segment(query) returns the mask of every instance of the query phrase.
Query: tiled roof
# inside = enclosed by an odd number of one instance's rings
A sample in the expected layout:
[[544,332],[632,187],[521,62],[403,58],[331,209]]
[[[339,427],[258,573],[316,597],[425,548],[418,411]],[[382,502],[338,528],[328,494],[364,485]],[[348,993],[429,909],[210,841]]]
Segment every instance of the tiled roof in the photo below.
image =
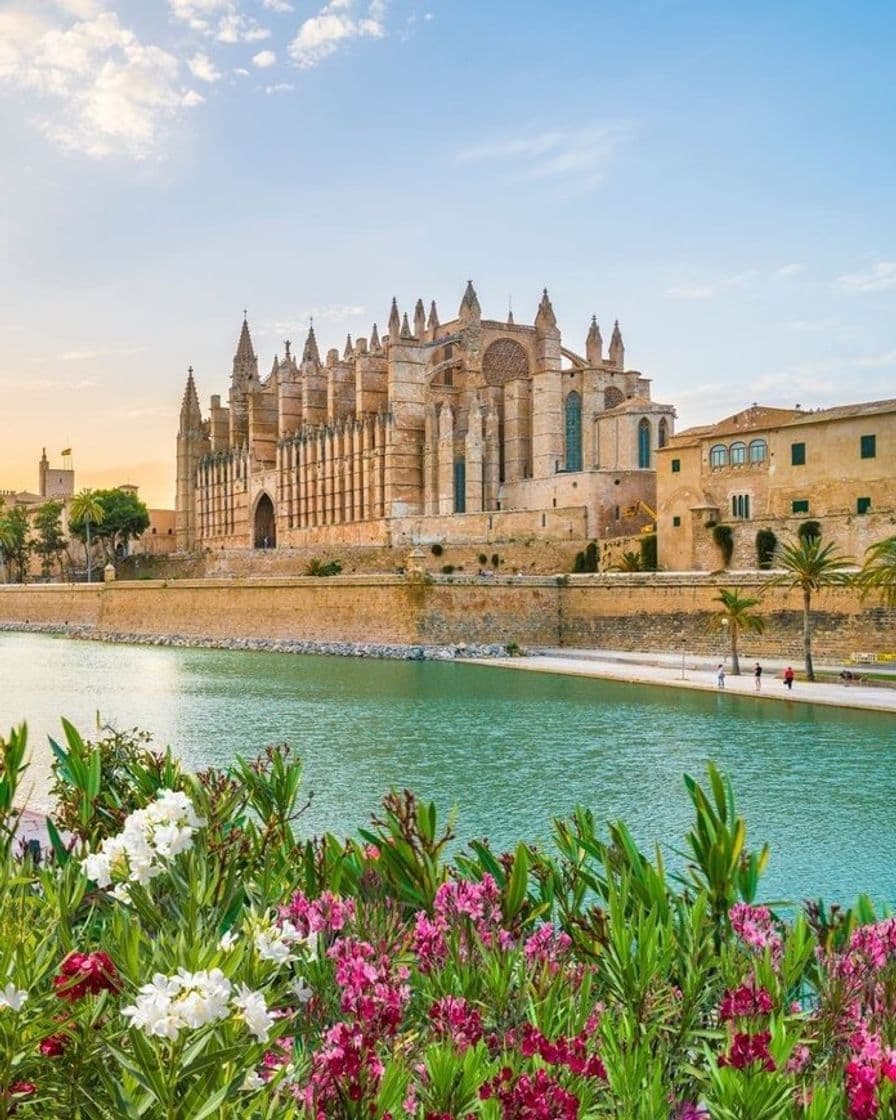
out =
[[687,446],[708,438],[725,437],[773,428],[789,427],[896,411],[896,400],[891,399],[814,410],[782,409],[769,406],[753,406],[711,425],[696,426],[678,433],[668,441],[670,446]]

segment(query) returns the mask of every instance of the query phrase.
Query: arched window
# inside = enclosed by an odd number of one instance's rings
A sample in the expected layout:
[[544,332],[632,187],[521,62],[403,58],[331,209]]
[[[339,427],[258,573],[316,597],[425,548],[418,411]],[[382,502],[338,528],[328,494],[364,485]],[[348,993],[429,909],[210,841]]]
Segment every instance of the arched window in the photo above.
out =
[[768,456],[768,448],[765,440],[761,439],[752,440],[749,446],[749,462],[756,463],[764,462]]
[[668,426],[665,418],[661,418],[658,425],[658,448],[663,448],[666,446],[668,437]]
[[728,450],[725,444],[719,444],[713,446],[710,451],[710,466],[714,468],[725,466],[728,460]]
[[605,390],[604,397],[604,408],[607,410],[614,408],[625,400],[624,395],[620,389],[614,386],[610,386]]
[[644,418],[639,422],[638,429],[638,468],[647,470],[650,466],[650,425],[648,419]]
[[581,396],[577,391],[572,391],[565,398],[565,420],[566,450],[565,467],[566,471],[582,471]]
[[729,458],[731,465],[741,465],[746,462],[747,454],[747,448],[745,442],[739,441],[731,444],[729,450]]

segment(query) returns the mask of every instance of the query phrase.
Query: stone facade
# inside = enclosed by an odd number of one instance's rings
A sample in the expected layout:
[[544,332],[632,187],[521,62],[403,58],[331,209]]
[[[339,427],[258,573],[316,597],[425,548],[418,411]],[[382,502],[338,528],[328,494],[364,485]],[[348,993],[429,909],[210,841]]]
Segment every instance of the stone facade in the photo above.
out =
[[227,404],[213,395],[208,416],[202,414],[191,368],[183,400],[177,442],[176,540],[179,551],[346,545],[389,547],[413,542],[494,540],[512,523],[514,533],[552,539],[585,539],[639,531],[655,502],[655,453],[673,434],[674,409],[651,401],[649,379],[625,367],[622,335],[616,323],[606,357],[596,319],[590,325],[583,357],[565,348],[546,291],[532,325],[483,319],[475,289],[468,283],[456,320],[441,324],[434,302],[427,313],[418,300],[411,323],[393,301],[386,334],[381,341],[375,324],[369,339],[348,339],[342,353],[332,349],[322,361],[312,325],[298,361],[287,344],[266,378],[260,378],[247,320],[243,324],[233,364]]
[[661,567],[673,571],[721,569],[722,560],[711,533],[712,524],[723,522],[732,528],[735,547],[730,567],[743,571],[757,568],[756,535],[760,529],[771,529],[780,541],[794,538],[802,521],[818,520],[825,539],[860,563],[866,547],[896,531],[896,399],[811,411],[768,408],[755,405],[713,425],[689,429],[676,436],[657,455],[658,560]]

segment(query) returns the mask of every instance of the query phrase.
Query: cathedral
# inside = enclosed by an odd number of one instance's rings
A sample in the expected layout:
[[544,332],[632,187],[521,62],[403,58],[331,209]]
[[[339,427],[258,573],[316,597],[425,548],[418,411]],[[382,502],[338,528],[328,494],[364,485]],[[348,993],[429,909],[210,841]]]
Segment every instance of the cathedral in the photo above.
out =
[[616,322],[606,356],[597,319],[592,320],[582,355],[564,346],[547,290],[540,300],[532,325],[483,318],[477,294],[469,282],[455,319],[441,323],[434,301],[427,312],[419,299],[411,322],[394,301],[383,338],[374,324],[369,338],[348,339],[341,354],[332,348],[322,361],[312,323],[298,361],[289,344],[262,378],[245,317],[234,358],[227,401],[212,395],[209,413],[203,416],[192,368],[188,374],[177,439],[176,535],[178,551],[343,545],[396,546],[426,542],[470,542],[524,537],[585,540],[638,532],[656,505],[655,453],[673,435],[674,408],[650,401],[650,380],[625,367],[623,338]]

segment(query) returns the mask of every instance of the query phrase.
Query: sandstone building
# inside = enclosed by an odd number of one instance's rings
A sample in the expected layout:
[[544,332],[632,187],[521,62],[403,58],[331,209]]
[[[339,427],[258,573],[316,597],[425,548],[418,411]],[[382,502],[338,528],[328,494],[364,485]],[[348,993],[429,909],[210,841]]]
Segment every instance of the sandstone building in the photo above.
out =
[[724,522],[733,528],[735,545],[731,568],[748,570],[757,568],[756,534],[759,529],[771,529],[781,541],[794,538],[802,521],[818,520],[825,540],[834,542],[840,550],[860,562],[867,546],[893,534],[896,521],[896,399],[814,410],[782,409],[754,405],[713,425],[691,428],[671,438],[657,454],[658,557],[661,568],[676,570],[718,570],[723,564],[713,540],[712,524]]
[[419,300],[411,321],[393,304],[383,339],[374,325],[369,339],[348,339],[342,354],[333,348],[322,361],[312,324],[298,361],[288,344],[262,379],[246,319],[242,324],[226,402],[213,395],[209,414],[203,416],[191,367],[182,404],[177,445],[176,532],[178,551],[329,544],[384,546],[423,541],[465,542],[523,535],[585,539],[639,531],[646,518],[639,503],[655,504],[655,454],[673,434],[674,409],[651,401],[649,379],[625,367],[622,335],[616,323],[606,356],[596,319],[591,322],[583,356],[564,347],[547,291],[543,294],[532,326],[483,318],[473,283],[468,284],[456,318],[441,324],[434,302],[427,313]]

